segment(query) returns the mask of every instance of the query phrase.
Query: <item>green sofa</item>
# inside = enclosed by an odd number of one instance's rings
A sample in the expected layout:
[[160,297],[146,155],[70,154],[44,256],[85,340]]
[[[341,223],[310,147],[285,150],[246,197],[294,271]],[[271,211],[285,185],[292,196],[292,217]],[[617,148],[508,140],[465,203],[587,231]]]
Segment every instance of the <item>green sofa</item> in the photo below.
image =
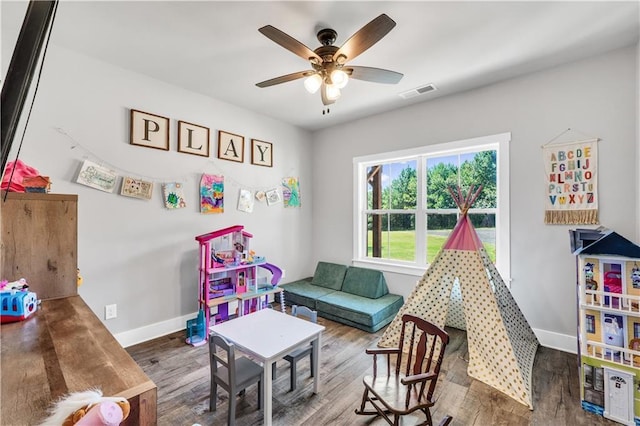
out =
[[318,262],[314,275],[301,280],[280,285],[284,291],[285,303],[289,305],[303,305],[317,311],[319,316],[370,332],[376,332],[391,322],[398,312],[404,301],[402,296],[389,293],[384,276],[381,271],[326,262]]

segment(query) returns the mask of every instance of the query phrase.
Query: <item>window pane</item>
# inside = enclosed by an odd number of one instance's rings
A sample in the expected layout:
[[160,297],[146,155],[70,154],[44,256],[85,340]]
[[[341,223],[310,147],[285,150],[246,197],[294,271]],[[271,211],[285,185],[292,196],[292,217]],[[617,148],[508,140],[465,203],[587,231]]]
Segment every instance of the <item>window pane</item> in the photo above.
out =
[[385,164],[372,166],[367,168],[367,207],[369,210],[378,209],[410,209],[415,210],[417,205],[417,160],[411,161]]
[[427,263],[431,263],[439,252],[451,233],[457,222],[458,218],[458,214],[427,214],[427,234],[426,238],[427,250]]
[[453,156],[435,157],[427,159],[427,171],[426,175],[427,185],[427,190],[426,207],[429,209],[435,209],[456,208],[455,203],[448,190],[449,187],[458,185],[458,155]]
[[388,214],[380,215],[368,214],[367,251],[367,256],[377,258],[400,260],[415,261],[415,214]]
[[376,165],[367,168],[367,210],[377,209],[381,208],[381,189],[382,169],[382,165]]
[[497,178],[496,169],[497,165],[496,160],[496,150],[491,150],[462,155],[460,157],[460,183],[463,188],[467,189],[472,185],[483,185],[482,191],[472,206],[474,208],[497,208],[497,200],[496,196]]
[[385,173],[383,179],[387,180],[389,184],[384,186],[384,191],[388,191],[388,197],[385,196],[389,203],[387,208],[392,209],[410,209],[415,210],[417,205],[416,201],[417,197],[417,176],[416,169],[417,161],[414,160],[406,162],[389,164],[384,167]]
[[496,167],[496,150],[478,152],[427,158],[427,208],[433,209],[456,208],[455,203],[449,193],[448,187],[460,187],[465,190],[472,186],[483,185],[483,190],[472,207],[479,208],[497,208],[496,191],[497,180]]
[[495,263],[496,259],[496,237],[495,214],[471,214],[470,212],[469,217],[492,262]]

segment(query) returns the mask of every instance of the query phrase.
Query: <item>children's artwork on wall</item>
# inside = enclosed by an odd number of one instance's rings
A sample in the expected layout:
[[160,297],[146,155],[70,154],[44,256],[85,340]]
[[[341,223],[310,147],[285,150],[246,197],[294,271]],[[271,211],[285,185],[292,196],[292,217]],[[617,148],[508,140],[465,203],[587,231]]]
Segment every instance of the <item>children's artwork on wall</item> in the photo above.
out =
[[282,179],[283,193],[284,207],[301,207],[300,191],[298,179],[294,177],[287,177]]
[[255,195],[255,197],[258,201],[262,202],[266,201],[266,193],[263,191],[257,191]]
[[272,205],[281,202],[282,200],[278,187],[273,189],[266,192],[267,205]]
[[599,200],[597,186],[597,165],[598,139],[592,139],[560,144],[547,144],[542,147],[543,151],[545,171],[545,224],[598,224],[598,204]]
[[99,165],[88,160],[85,160],[82,165],[79,173],[76,182],[102,191],[112,193],[116,187],[117,175],[115,171]]
[[120,195],[147,200],[151,199],[153,188],[153,183],[151,182],[133,178],[131,177],[123,177]]
[[239,197],[238,202],[238,210],[249,213],[253,212],[254,201],[252,191],[244,189],[240,189]]
[[200,190],[200,195],[201,213],[205,214],[218,213],[224,213],[224,176],[203,174],[201,179]]
[[163,194],[164,204],[167,209],[177,209],[186,207],[186,203],[184,197],[183,187],[182,183],[176,182],[172,182],[163,184]]

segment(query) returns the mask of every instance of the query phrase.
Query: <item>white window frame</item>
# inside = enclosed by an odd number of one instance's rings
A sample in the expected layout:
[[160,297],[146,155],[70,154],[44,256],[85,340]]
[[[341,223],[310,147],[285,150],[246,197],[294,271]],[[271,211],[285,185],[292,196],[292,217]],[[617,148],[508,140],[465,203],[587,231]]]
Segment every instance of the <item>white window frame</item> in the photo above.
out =
[[[448,155],[466,152],[470,150],[496,150],[497,173],[496,242],[496,266],[506,285],[510,287],[510,234],[509,143],[511,139],[511,132],[424,146],[405,150],[355,157],[353,163],[354,198],[353,203],[353,261],[354,266],[373,267],[381,270],[413,276],[422,276],[428,267],[424,254],[425,248],[419,245],[426,240],[418,236],[416,249],[418,262],[399,261],[390,259],[375,259],[367,257],[366,236],[366,216],[363,212],[367,210],[367,169],[372,165],[418,159],[417,179],[420,183],[417,189],[418,201],[423,200],[422,194],[426,185],[422,155]],[[426,206],[418,205],[416,209],[416,234],[422,232],[426,215]]]

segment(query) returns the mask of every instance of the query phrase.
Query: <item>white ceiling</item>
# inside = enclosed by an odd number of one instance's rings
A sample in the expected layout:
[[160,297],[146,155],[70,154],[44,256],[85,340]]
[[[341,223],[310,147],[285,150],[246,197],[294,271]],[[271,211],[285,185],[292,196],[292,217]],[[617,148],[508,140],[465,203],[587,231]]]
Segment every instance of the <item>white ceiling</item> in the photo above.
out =
[[[314,130],[485,85],[501,80],[637,43],[639,38],[640,18],[639,2],[551,2],[317,1],[309,2],[287,1],[236,1],[230,2],[208,1],[107,1],[61,1],[57,12],[51,42],[116,65],[310,130]],[[314,50],[317,46],[316,31],[329,26],[338,32],[337,45],[343,44],[352,34],[381,13],[389,15],[398,24],[387,36],[349,64],[389,69],[405,74],[398,85],[389,85],[353,80],[342,92],[342,98],[324,115],[320,94],[308,94],[299,80],[267,88],[257,88],[255,83],[285,74],[310,69],[308,63],[260,34],[257,29],[270,23]],[[14,43],[23,18],[26,3],[2,0],[2,43]],[[427,84],[434,84],[438,91],[404,100],[398,94]],[[3,58],[3,72],[7,66],[8,58]]]

